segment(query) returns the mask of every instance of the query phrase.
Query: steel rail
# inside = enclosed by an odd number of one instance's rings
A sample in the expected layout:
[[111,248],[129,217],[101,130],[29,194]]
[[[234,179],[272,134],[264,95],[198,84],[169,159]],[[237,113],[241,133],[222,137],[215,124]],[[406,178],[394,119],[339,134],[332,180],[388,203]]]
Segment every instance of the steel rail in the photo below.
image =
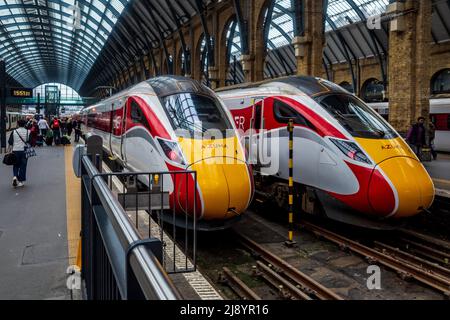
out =
[[422,256],[439,263],[442,264],[448,265],[450,258],[450,254],[441,251],[437,249],[432,248],[425,244],[422,244],[415,241],[404,238],[398,240],[403,242],[403,246],[409,251]]
[[261,277],[274,287],[274,288],[278,290],[280,294],[284,299],[299,300],[312,300],[312,298],[291,283],[285,279],[280,275],[268,266],[264,264],[260,261],[257,261],[257,275]]
[[406,262],[420,267],[425,271],[431,272],[444,279],[450,279],[450,270],[437,264],[413,255],[409,253],[403,251],[399,248],[393,247],[387,244],[381,242],[375,241],[375,248],[379,249],[383,253],[393,256]]
[[338,245],[342,248],[348,249],[367,258],[369,261],[382,264],[384,266],[397,272],[402,276],[406,278],[411,277],[424,284],[441,292],[447,296],[450,296],[450,279],[443,279],[439,276],[437,276],[426,271],[417,266],[406,263],[400,260],[354,241],[332,232],[307,222],[302,222],[301,225],[312,232]]
[[261,246],[244,235],[237,233],[237,235],[242,245],[246,247],[257,254],[259,258],[265,261],[281,271],[285,276],[289,278],[301,287],[311,293],[319,299],[324,300],[343,300],[343,298],[329,289],[322,285],[287,262]]
[[244,300],[262,300],[261,297],[252,290],[227,267],[223,267],[223,270],[221,274],[220,282],[225,283],[240,297]]

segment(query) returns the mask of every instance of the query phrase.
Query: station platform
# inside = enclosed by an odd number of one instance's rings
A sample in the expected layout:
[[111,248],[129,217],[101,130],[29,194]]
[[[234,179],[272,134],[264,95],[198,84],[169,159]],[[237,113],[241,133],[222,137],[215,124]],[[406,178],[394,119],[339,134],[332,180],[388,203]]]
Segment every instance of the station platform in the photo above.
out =
[[12,185],[12,167],[0,165],[0,235],[0,299],[29,299],[34,300],[51,299],[71,299],[71,293],[66,284],[68,278],[67,269],[76,262],[80,229],[80,183],[73,173],[71,162],[73,148],[69,146],[65,147],[44,147],[36,149],[38,156],[29,160],[25,187],[14,189]]
[[428,162],[423,163],[428,172],[432,178],[436,188],[436,194],[441,197],[450,198],[450,154],[439,154],[436,161]]

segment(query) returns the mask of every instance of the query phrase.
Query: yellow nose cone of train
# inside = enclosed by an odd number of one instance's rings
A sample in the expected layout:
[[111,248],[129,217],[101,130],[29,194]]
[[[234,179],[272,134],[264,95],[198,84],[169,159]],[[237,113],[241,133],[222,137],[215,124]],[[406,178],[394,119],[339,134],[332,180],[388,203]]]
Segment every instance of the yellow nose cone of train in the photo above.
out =
[[363,139],[356,139],[358,142],[376,163],[376,169],[380,169],[391,183],[394,190],[393,191],[396,196],[396,208],[389,217],[401,218],[413,216],[428,208],[432,205],[435,194],[435,189],[431,178],[424,167],[416,156],[402,138],[387,140]]
[[180,138],[179,142],[188,163],[192,164],[189,169],[197,172],[198,187],[203,205],[203,213],[202,218],[206,220],[225,219],[231,218],[244,212],[249,204],[252,190],[251,179],[239,141],[235,136],[231,138],[216,140],[199,140]]
[[398,199],[398,208],[392,217],[399,218],[403,218],[412,216],[417,214],[428,208],[432,205],[434,199],[435,191],[433,183],[427,172],[421,163],[415,159],[404,157],[397,157],[385,161],[380,164],[379,167],[387,176],[396,190]]

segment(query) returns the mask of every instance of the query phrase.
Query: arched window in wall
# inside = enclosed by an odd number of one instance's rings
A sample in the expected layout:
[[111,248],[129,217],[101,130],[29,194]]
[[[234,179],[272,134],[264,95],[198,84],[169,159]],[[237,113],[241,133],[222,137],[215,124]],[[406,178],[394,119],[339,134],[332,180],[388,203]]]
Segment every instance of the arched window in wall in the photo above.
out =
[[227,51],[226,56],[228,64],[226,83],[226,85],[231,85],[240,83],[244,82],[244,74],[242,69],[242,65],[240,59],[242,54],[240,29],[237,20],[232,20],[229,24],[227,29],[226,38],[226,45]]
[[185,76],[187,74],[186,61],[185,55],[182,49],[180,49],[178,57],[179,57],[179,63],[181,75]]
[[374,102],[382,102],[386,100],[386,95],[383,84],[382,82],[374,78],[372,78],[364,82],[361,91],[361,96],[364,101],[369,103]]
[[40,96],[41,109],[46,103],[48,108],[47,112],[53,114],[57,113],[56,107],[60,104],[64,104],[65,113],[70,114],[78,111],[82,108],[80,106],[82,99],[78,93],[70,87],[66,85],[59,83],[45,83],[33,89],[33,96],[35,97]]
[[264,38],[266,45],[267,53],[264,74],[265,78],[273,78],[288,75],[296,74],[296,65],[295,52],[292,43],[294,32],[294,18],[295,14],[294,7],[294,0],[273,0],[265,12],[264,34]]
[[450,69],[443,69],[435,74],[432,78],[431,83],[431,93],[434,94],[450,94]]
[[211,85],[210,84],[209,77],[209,62],[205,36],[203,34],[200,39],[200,63],[201,83],[207,86]]

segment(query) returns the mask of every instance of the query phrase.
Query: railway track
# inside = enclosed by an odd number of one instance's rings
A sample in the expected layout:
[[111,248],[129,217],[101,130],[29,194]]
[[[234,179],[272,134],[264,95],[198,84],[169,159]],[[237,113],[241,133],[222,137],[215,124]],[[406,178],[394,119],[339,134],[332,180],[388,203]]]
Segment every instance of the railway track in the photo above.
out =
[[[371,263],[377,263],[397,272],[403,279],[408,279],[412,278],[444,294],[445,296],[450,297],[450,270],[444,266],[413,254],[415,251],[406,252],[400,248],[380,242],[375,241],[373,248],[362,244],[346,237],[323,228],[308,222],[302,222],[301,226],[317,235],[334,243],[343,249],[349,250],[364,257]],[[436,239],[429,237],[407,230],[400,230],[401,240],[407,240],[408,245],[415,244],[420,244],[420,248],[427,256],[430,251],[442,259],[442,246],[444,243]],[[439,245],[440,249],[436,248]]]
[[[249,238],[241,234],[237,234],[237,239],[239,243],[251,253],[257,259],[256,264],[253,270],[254,275],[262,278],[272,287],[277,290],[283,299],[294,300],[311,300],[315,299],[324,300],[343,300],[343,298],[322,285],[287,262]],[[249,292],[250,289],[241,281],[228,269],[224,268],[222,278],[227,278],[227,284],[243,299],[253,299],[258,294]]]

